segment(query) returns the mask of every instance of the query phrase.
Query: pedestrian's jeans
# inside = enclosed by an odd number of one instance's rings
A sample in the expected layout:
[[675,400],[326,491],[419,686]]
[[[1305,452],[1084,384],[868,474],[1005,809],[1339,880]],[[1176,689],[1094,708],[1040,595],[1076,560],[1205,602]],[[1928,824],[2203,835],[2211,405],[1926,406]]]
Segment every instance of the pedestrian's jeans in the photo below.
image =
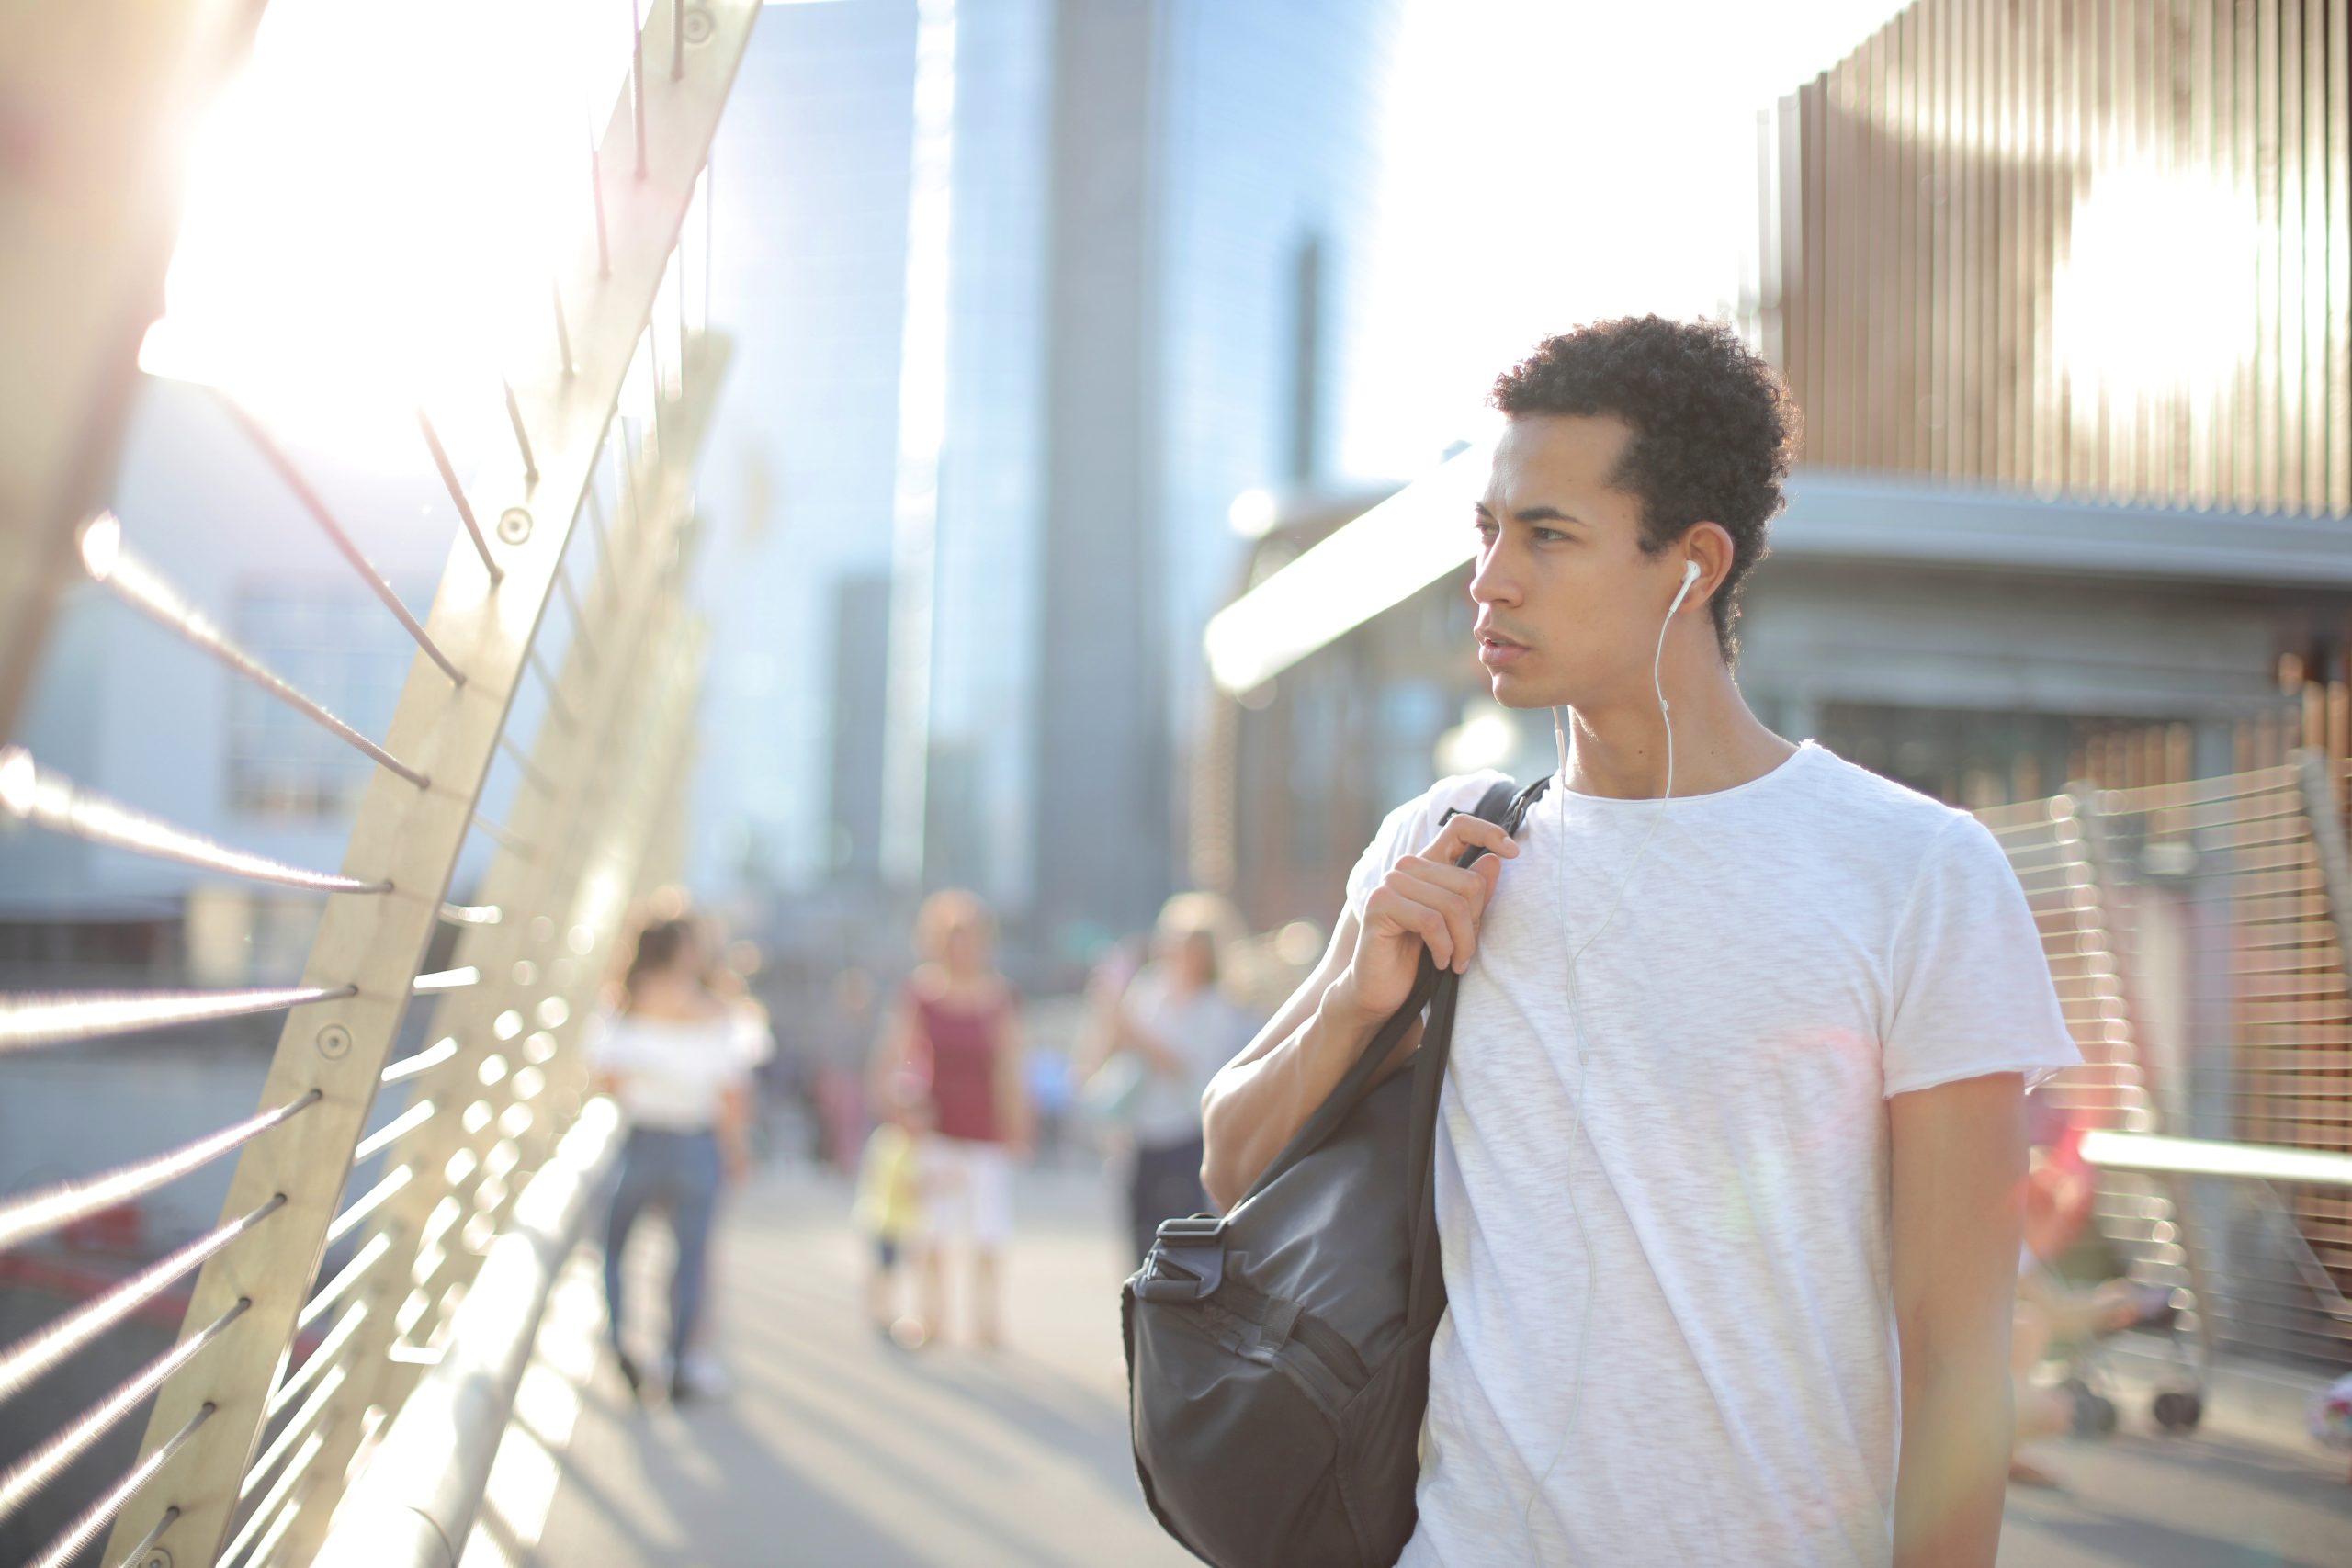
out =
[[712,1131],[679,1132],[639,1128],[629,1131],[620,1156],[618,1177],[610,1207],[605,1242],[605,1280],[610,1337],[616,1349],[623,1345],[623,1255],[629,1234],[649,1206],[667,1213],[674,1238],[676,1256],[670,1289],[670,1348],[672,1368],[678,1366],[698,1317],[707,1269],[708,1242],[722,1171],[717,1138]]

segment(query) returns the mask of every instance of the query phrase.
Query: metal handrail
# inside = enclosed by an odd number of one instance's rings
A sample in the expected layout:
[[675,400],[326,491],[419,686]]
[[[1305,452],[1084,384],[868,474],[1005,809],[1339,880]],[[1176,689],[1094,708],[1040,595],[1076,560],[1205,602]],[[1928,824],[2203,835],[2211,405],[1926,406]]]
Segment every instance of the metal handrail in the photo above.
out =
[[387,1430],[366,1472],[347,1495],[334,1531],[315,1562],[323,1568],[456,1568],[481,1502],[556,1273],[577,1239],[589,1198],[617,1154],[619,1117],[610,1100],[592,1100],[560,1145],[555,1157],[526,1188],[452,1323],[447,1348],[438,1362],[424,1372]]
[[2219,1177],[2262,1181],[2352,1187],[2352,1155],[2290,1147],[2092,1130],[2084,1134],[2081,1145],[2086,1161],[2110,1168],[2165,1174]]

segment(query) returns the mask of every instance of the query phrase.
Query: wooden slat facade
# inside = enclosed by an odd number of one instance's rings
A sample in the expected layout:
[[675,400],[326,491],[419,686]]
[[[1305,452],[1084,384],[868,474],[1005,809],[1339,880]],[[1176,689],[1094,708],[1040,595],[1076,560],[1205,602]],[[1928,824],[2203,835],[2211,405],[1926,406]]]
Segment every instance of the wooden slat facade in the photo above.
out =
[[1807,420],[1806,460],[1827,467],[1902,471],[2103,501],[2198,506],[2226,512],[2352,516],[2352,106],[2347,106],[2347,0],[1921,0],[1765,117],[1761,342],[1784,371]]

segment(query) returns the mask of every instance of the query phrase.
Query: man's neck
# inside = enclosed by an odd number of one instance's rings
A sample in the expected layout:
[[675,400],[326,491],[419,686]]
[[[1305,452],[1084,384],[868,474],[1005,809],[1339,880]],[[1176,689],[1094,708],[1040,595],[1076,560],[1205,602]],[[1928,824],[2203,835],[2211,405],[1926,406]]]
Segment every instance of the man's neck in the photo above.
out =
[[[1766,728],[1749,710],[1727,668],[1712,659],[1696,678],[1668,682],[1674,743],[1672,792],[1676,798],[1717,793],[1747,784],[1776,768],[1798,749]],[[1569,710],[1570,753],[1566,785],[1576,793],[1609,798],[1657,798],[1667,786],[1665,732],[1653,694],[1645,685],[1639,697],[1611,706]]]

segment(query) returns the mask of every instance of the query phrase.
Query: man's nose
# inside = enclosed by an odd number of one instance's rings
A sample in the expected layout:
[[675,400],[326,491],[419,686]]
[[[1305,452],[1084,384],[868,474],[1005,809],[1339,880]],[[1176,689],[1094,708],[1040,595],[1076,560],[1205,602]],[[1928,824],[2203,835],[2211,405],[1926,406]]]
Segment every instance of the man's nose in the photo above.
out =
[[1470,596],[1476,604],[1516,604],[1519,596],[1514,575],[1508,568],[1505,549],[1498,544],[1483,552],[1476,559],[1469,588]]

